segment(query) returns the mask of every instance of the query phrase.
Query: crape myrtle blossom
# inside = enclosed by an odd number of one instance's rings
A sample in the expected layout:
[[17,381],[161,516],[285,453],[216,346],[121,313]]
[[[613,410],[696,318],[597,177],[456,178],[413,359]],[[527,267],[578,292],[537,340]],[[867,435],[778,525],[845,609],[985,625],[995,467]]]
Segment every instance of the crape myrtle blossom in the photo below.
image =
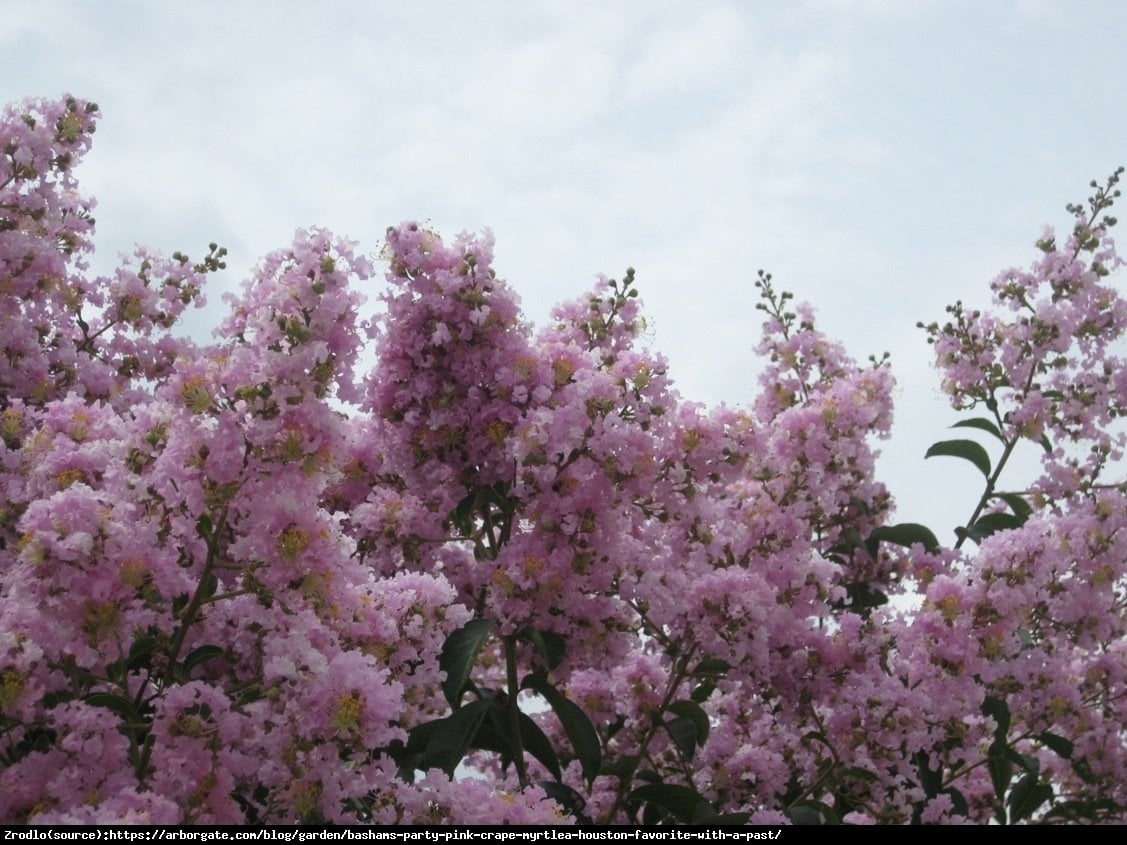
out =
[[1123,417],[1127,383],[1121,345],[1116,345],[1127,324],[1127,303],[1120,294],[1113,274],[1124,265],[1109,231],[1116,221],[1106,213],[1117,193],[1118,173],[1106,189],[1092,183],[1095,193],[1087,205],[1069,205],[1074,220],[1071,234],[1059,245],[1054,231],[1048,227],[1036,243],[1042,255],[1028,270],[1008,268],[991,283],[997,312],[968,309],[959,303],[947,308],[952,320],[941,326],[935,322],[925,327],[944,375],[943,385],[956,408],[985,407],[1008,440],[1024,438],[1045,445],[1044,474],[1036,486],[1048,497],[1067,497],[1100,477],[1109,463],[1120,459],[1124,445]]
[[138,377],[152,379],[166,373],[177,356],[192,349],[190,340],[169,333],[188,304],[202,305],[203,274],[222,265],[222,251],[214,247],[202,262],[194,264],[178,252],[168,259],[140,249],[109,279],[86,276],[87,257],[92,251],[93,201],[80,194],[72,171],[90,147],[98,112],[95,104],[69,97],[57,102],[38,101],[5,109],[0,127],[0,318],[5,326],[4,356],[0,360],[0,410],[19,397],[38,406],[74,392],[89,400],[99,399],[123,406],[144,396],[133,384]]
[[[1061,244],[1045,232],[1034,265],[998,277],[990,310],[953,305],[948,324],[928,326],[945,388],[991,451],[936,444],[981,469],[986,485],[951,547],[922,526],[895,524],[893,496],[875,476],[876,443],[891,427],[893,372],[884,358],[861,365],[817,329],[815,314],[760,274],[764,375],[746,406],[706,408],[677,394],[667,361],[641,344],[645,323],[632,269],[557,307],[540,330],[524,321],[515,291],[494,271],[491,233],[444,239],[417,222],[390,228],[376,263],[327,230],[308,229],[258,263],[207,346],[188,341],[178,324],[225,257],[214,243],[200,260],[138,248],[109,278],[88,276],[94,221],[73,173],[95,130],[96,105],[67,98],[9,106],[0,126],[0,360],[0,821],[50,823],[373,823],[1122,821],[1127,804],[1124,489],[1120,471],[1127,369],[1117,356],[1127,310],[1113,280],[1121,265],[1109,233],[1116,175],[1074,214],[1073,233]],[[1006,462],[1024,444],[1042,453],[1043,473],[1024,490],[1005,487]],[[367,325],[358,314],[377,262],[387,268],[380,315]],[[357,370],[367,340],[377,355],[370,372]]]

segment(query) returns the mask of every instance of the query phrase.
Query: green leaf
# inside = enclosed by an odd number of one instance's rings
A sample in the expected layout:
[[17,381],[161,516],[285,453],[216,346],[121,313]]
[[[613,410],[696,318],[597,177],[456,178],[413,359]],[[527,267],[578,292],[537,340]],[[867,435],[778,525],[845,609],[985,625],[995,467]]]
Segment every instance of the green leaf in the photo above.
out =
[[492,620],[476,619],[466,623],[463,627],[453,632],[445,641],[439,660],[439,667],[447,674],[442,686],[444,695],[453,708],[457,709],[466,686],[473,666],[491,631],[493,624]]
[[864,540],[855,528],[851,527],[843,531],[841,537],[840,542],[829,548],[828,552],[838,555],[848,555],[854,550],[860,547],[864,544]]
[[511,764],[514,758],[514,748],[513,739],[507,721],[507,710],[499,697],[492,696],[488,717],[480,726],[472,741],[471,748],[494,752],[500,755],[502,759],[502,765],[506,767]]
[[987,696],[984,700],[981,710],[982,714],[993,719],[996,724],[994,735],[995,742],[1004,745],[1011,723],[1011,715],[1006,700],[995,696]]
[[847,608],[852,611],[867,611],[888,603],[887,595],[867,582],[849,582],[844,585],[846,592],[846,600],[834,604],[836,608]]
[[215,595],[218,589],[219,583],[218,577],[213,573],[208,573],[204,584],[204,588],[201,594],[204,600],[209,600]]
[[691,693],[690,698],[697,703],[702,703],[708,699],[716,688],[716,684],[708,679],[697,686]]
[[704,657],[692,671],[692,675],[713,674],[721,674],[728,671],[731,667],[730,664],[722,659],[714,657]]
[[683,718],[689,720],[694,728],[695,740],[698,746],[703,746],[708,739],[710,728],[710,722],[708,716],[697,702],[689,700],[679,700],[669,705],[668,710]]
[[700,805],[705,805],[705,810],[700,813],[701,817],[717,812],[697,791],[689,787],[678,785],[660,783],[645,785],[632,790],[627,797],[628,801],[643,803],[653,805],[682,822],[691,823],[697,815]]
[[147,634],[142,634],[135,639],[131,645],[128,660],[128,667],[133,670],[141,669],[147,666],[151,655],[155,648],[158,642],[157,637]]
[[846,768],[842,771],[842,775],[848,777],[853,778],[867,782],[872,782],[880,779],[880,776],[874,772],[859,766],[851,766]]
[[470,747],[479,750],[494,752],[501,756],[503,766],[508,766],[513,761],[513,749],[507,731],[503,735],[498,730],[492,709],[489,718],[481,724],[474,736]]
[[1112,799],[1096,799],[1087,800],[1073,800],[1057,802],[1044,818],[1046,820],[1059,817],[1069,822],[1099,822],[1116,820],[1119,814],[1120,806]]
[[950,427],[955,428],[967,427],[974,428],[988,432],[1004,444],[1005,439],[1000,431],[994,423],[987,418],[979,417],[960,421]]
[[459,530],[462,534],[467,535],[472,534],[472,522],[471,517],[477,505],[477,491],[471,491],[456,505],[450,515],[450,520]]
[[191,670],[197,666],[207,661],[225,654],[225,650],[219,646],[213,645],[204,645],[195,649],[186,656],[183,662],[183,671],[186,677],[190,674]]
[[1001,499],[1009,506],[1015,516],[1019,521],[1019,525],[1023,525],[1032,513],[1032,508],[1025,499],[1021,495],[1014,493],[999,493],[994,495],[993,498]]
[[1027,754],[1021,754],[1012,748],[1008,748],[1007,753],[1011,760],[1027,772],[1036,776],[1040,774],[1040,761],[1037,757]]
[[598,735],[588,717],[579,707],[551,685],[541,673],[528,676],[524,681],[524,686],[536,692],[546,699],[560,721],[580,763],[584,778],[590,783],[599,775],[602,762],[602,751]]
[[124,660],[119,660],[106,665],[106,677],[115,684],[119,684],[124,680],[126,673],[126,665]]
[[925,458],[936,456],[950,456],[959,457],[972,462],[988,479],[991,472],[991,462],[988,454],[984,448],[975,441],[961,439],[957,440],[942,441],[934,444],[926,451]]
[[840,815],[834,806],[822,802],[810,802],[817,806],[821,811],[826,825],[841,825],[842,823]]
[[817,826],[823,823],[822,816],[816,809],[807,805],[797,805],[787,809],[787,815],[794,825],[809,826]]
[[[509,709],[510,705],[502,696],[495,696],[491,699],[490,718],[489,723],[481,725],[472,747],[494,751],[502,755],[507,763],[513,759],[516,744],[512,735]],[[524,712],[517,714],[521,733],[521,745],[524,751],[529,753],[543,764],[557,781],[562,780],[562,774],[556,753],[550,741],[537,724]]]
[[580,824],[591,824],[591,819],[585,815],[586,802],[580,793],[566,784],[550,781],[542,781],[537,784],[543,789],[547,797],[555,801]]
[[691,720],[683,717],[676,717],[663,723],[670,737],[681,754],[686,761],[691,761],[697,748],[696,729]]
[[1052,454],[1053,448],[1047,436],[1043,434],[1038,441],[1044,450],[1048,454]]
[[840,824],[840,819],[834,809],[821,801],[809,800],[791,807],[786,811],[794,825],[831,825]]
[[916,764],[920,785],[928,798],[933,798],[938,795],[942,787],[942,765],[934,770],[929,767],[929,756],[926,752],[920,751],[915,754],[913,759]]
[[482,698],[473,701],[457,710],[450,716],[436,721],[430,733],[419,767],[423,769],[438,768],[451,777],[473,743],[492,703],[490,699]]
[[968,803],[964,795],[958,790],[954,788],[948,788],[941,793],[950,797],[952,801],[952,806],[955,813],[964,816],[969,816],[969,808]]
[[833,749],[833,747],[826,737],[824,731],[812,730],[805,733],[802,738],[805,741],[812,741],[817,742],[823,745],[828,749]]
[[1039,783],[1036,775],[1029,773],[1022,777],[1015,785],[1010,794],[1007,802],[1010,808],[1010,823],[1018,822],[1031,817],[1038,808],[1053,797],[1053,790],[1050,785]]
[[1000,753],[992,746],[987,758],[987,767],[990,774],[996,798],[1000,801],[1004,798],[1005,794],[1013,775],[1013,764],[1006,754]]
[[521,712],[520,721],[522,740],[524,749],[541,762],[557,781],[562,781],[562,773],[557,755],[549,739],[537,724],[527,715]]
[[743,826],[747,824],[750,818],[750,814],[745,812],[728,813],[698,816],[693,818],[693,825],[706,825],[710,826],[725,825]]
[[1017,516],[1007,513],[990,513],[981,517],[966,530],[966,535],[977,543],[999,531],[1012,530],[1021,527],[1022,521]]
[[1098,783],[1099,779],[1085,758],[1082,757],[1072,761],[1072,767],[1074,772],[1085,784],[1094,785]]
[[171,610],[174,618],[178,618],[189,602],[189,597],[187,593],[182,593],[172,598],[171,604]]
[[544,659],[548,670],[556,669],[562,662],[566,654],[566,642],[563,637],[553,632],[537,630],[527,626],[518,633],[518,637],[531,643]]
[[870,533],[867,542],[875,542],[884,541],[907,548],[919,542],[929,554],[939,552],[940,545],[933,532],[924,525],[915,523],[901,523],[895,525],[877,527]]
[[409,783],[415,769],[421,768],[423,754],[441,719],[437,719],[419,724],[409,730],[407,742],[393,741],[386,749],[390,757],[399,765],[401,774]]
[[[692,824],[697,825],[708,823],[708,820],[713,820],[721,817],[717,812],[716,808],[712,806],[709,802],[702,800],[696,807],[690,821]],[[719,822],[712,821],[714,824]]]
[[611,762],[605,763],[600,770],[599,775],[617,777],[621,779],[632,777],[636,769],[640,759],[637,755],[628,755]]
[[1060,756],[1065,759],[1071,759],[1074,748],[1073,742],[1064,737],[1048,731],[1044,731],[1036,737],[1040,742]]
[[210,541],[213,528],[210,518],[207,514],[203,514],[198,518],[196,529],[200,537],[206,541]]
[[116,713],[126,724],[137,725],[142,722],[142,718],[130,700],[117,694],[105,692],[95,692],[84,697],[83,701],[91,706],[104,707]]

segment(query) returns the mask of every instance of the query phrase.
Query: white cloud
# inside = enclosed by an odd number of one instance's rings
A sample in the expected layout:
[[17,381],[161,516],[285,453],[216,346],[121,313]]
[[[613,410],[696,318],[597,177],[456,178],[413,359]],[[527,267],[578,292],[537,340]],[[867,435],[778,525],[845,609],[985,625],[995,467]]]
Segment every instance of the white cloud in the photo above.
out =
[[0,94],[4,100],[69,91],[100,101],[105,116],[81,179],[97,196],[103,268],[135,240],[192,252],[214,239],[230,247],[233,284],[267,251],[286,244],[297,226],[324,224],[376,250],[385,227],[407,217],[428,219],[447,234],[489,225],[496,231],[499,267],[538,321],[556,300],[577,296],[599,270],[616,276],[633,263],[655,327],[654,338],[687,395],[709,401],[746,399],[754,381],[754,273],[760,266],[820,308],[824,325],[860,357],[889,348],[902,375],[904,438],[936,414],[925,345],[912,328],[917,320],[938,318],[949,299],[985,300],[985,281],[1003,264],[1024,262],[1040,224],[1124,158],[1127,115],[1119,106],[1127,81],[1119,35],[1127,24],[1127,6],[1107,1],[960,3],[811,0],[802,3],[496,2],[407,4],[262,2],[85,3],[74,0],[9,0],[0,36]]

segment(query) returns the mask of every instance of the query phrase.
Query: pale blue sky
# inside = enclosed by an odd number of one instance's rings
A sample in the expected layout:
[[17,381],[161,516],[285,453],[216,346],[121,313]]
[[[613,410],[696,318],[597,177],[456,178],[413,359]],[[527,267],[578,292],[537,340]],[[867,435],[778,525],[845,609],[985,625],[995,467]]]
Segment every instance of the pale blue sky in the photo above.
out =
[[[0,101],[70,93],[98,101],[104,113],[93,150],[78,175],[98,200],[99,272],[134,242],[196,254],[211,240],[231,250],[226,285],[237,285],[263,253],[288,243],[297,226],[324,225],[376,252],[385,226],[410,218],[426,220],[446,234],[489,226],[497,236],[497,270],[520,291],[529,319],[542,323],[553,302],[580,294],[598,271],[616,276],[633,264],[652,325],[652,344],[670,358],[672,375],[688,399],[740,403],[753,390],[758,319],[752,282],[760,266],[818,308],[823,327],[859,357],[890,350],[899,384],[895,438],[883,448],[885,477],[901,503],[901,518],[928,522],[942,535],[970,509],[975,473],[950,459],[922,462],[923,452],[956,417],[944,409],[917,320],[941,319],[948,301],[985,302],[987,281],[1006,265],[1028,262],[1042,222],[1067,223],[1063,204],[1085,197],[1087,183],[1127,161],[1127,4],[1114,0],[863,0],[640,2],[164,2],[5,0],[0,28]],[[937,506],[938,491],[950,492],[953,504]]]

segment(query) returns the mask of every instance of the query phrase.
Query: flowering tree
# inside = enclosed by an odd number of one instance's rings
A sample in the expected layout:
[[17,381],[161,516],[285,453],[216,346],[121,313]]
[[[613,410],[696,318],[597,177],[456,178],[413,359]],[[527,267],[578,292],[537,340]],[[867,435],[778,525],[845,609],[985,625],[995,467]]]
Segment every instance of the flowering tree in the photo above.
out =
[[[858,365],[761,272],[764,371],[760,393],[745,407],[708,409],[681,399],[667,379],[665,361],[637,344],[643,322],[632,270],[559,307],[539,332],[523,322],[515,293],[493,272],[490,236],[459,236],[452,244],[413,222],[389,229],[381,258],[388,268],[382,316],[363,324],[357,288],[374,270],[352,243],[307,230],[256,268],[207,347],[176,331],[184,308],[201,305],[207,275],[225,266],[217,244],[198,260],[140,250],[109,279],[88,276],[94,219],[72,176],[95,131],[96,105],[73,98],[9,106],[0,122],[0,789],[0,819],[10,822],[741,822],[1122,821],[1127,813],[1127,530],[1121,460],[1127,369],[1116,355],[1127,307],[1110,280],[1121,264],[1108,233],[1118,172],[1072,212],[1073,230],[1062,241],[1045,232],[1033,266],[997,277],[992,311],[953,305],[947,322],[924,327],[967,437],[934,444],[927,455],[962,457],[985,480],[953,547],[921,525],[892,523],[892,496],[875,478],[873,441],[890,430],[892,377],[886,359]],[[1006,486],[1004,470],[1021,442],[1042,450],[1042,474],[1024,490]],[[378,362],[366,375],[355,370],[363,341],[373,340]]]

